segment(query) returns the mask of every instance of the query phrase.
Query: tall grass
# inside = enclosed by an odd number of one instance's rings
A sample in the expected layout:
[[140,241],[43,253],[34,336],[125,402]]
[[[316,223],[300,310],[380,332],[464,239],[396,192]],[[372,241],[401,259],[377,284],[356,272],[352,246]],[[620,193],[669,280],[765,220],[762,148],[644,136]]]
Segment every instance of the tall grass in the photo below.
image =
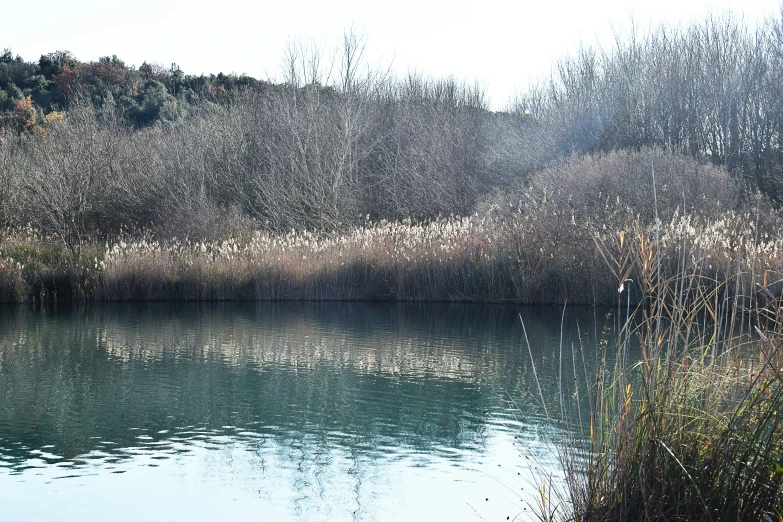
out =
[[[37,229],[30,227],[0,231],[0,303],[15,303],[27,301],[72,300],[90,300],[97,297],[94,292],[101,280],[102,274],[91,264],[75,261],[73,254],[57,237],[43,234]],[[79,247],[86,257],[94,259],[103,255],[104,249],[92,242],[84,242]]]
[[[75,262],[67,249],[52,238],[27,230],[6,233],[0,245],[2,298],[7,301],[38,299],[41,294],[84,300],[377,300],[554,303],[617,304],[617,280],[632,264],[620,258],[629,254],[614,247],[617,238],[631,236],[637,228],[641,237],[651,229],[637,222],[623,206],[609,202],[595,206],[593,215],[577,217],[554,202],[528,196],[526,201],[511,210],[491,208],[469,217],[440,219],[424,223],[372,221],[346,232],[291,232],[283,234],[247,229],[219,242],[156,238],[153,234],[137,233],[102,243],[88,242],[81,246],[81,262]],[[682,217],[676,211],[660,230],[661,271],[667,278],[677,274],[684,259],[698,271],[700,279],[692,279],[688,285],[701,288],[707,280],[726,284],[722,287],[727,296],[750,295],[755,284],[783,271],[783,236],[757,232],[752,216],[728,212],[714,219]],[[631,286],[633,303],[644,297],[641,286]],[[650,264],[641,251],[634,253],[643,269]]]
[[0,259],[0,303],[19,302],[23,301],[25,297],[24,283],[22,272],[24,266],[20,263],[12,258]]
[[[540,520],[617,521],[783,521],[783,298],[768,272],[758,273],[749,258],[714,267],[714,253],[702,248],[705,231],[693,236],[685,225],[681,228],[679,257],[668,257],[665,231],[657,243],[649,230],[638,228],[611,241],[599,238],[596,244],[617,277],[621,293],[633,284],[643,293],[639,304],[623,312],[619,339],[614,347],[601,346],[597,373],[586,381],[588,391],[577,383],[574,399],[561,401],[561,418],[575,435],[558,447],[565,474],[560,487],[543,496],[538,512]],[[582,374],[578,356],[560,355],[567,365],[573,359],[574,377]],[[547,476],[543,492],[559,483]],[[561,376],[561,399],[567,388]]]
[[106,299],[153,299],[157,298],[278,300],[283,299],[379,299],[447,301],[534,301],[546,278],[562,278],[562,284],[577,283],[582,255],[577,262],[547,266],[559,247],[551,243],[545,247],[528,248],[530,225],[524,218],[509,224],[489,217],[439,219],[425,224],[401,223],[369,223],[348,233],[291,232],[283,235],[255,232],[246,237],[217,242],[161,241],[120,242],[110,247],[100,265],[103,275],[102,297]]

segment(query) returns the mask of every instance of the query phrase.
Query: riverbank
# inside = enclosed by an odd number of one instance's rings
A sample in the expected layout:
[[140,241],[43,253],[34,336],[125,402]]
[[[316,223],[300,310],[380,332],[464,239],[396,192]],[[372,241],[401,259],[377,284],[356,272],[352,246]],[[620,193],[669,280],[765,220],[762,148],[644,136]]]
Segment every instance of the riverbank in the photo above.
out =
[[[497,208],[465,218],[446,218],[418,224],[407,221],[370,223],[346,232],[291,232],[284,235],[246,229],[221,241],[197,241],[177,238],[161,239],[145,233],[127,234],[109,241],[81,243],[79,259],[56,238],[42,236],[33,229],[6,231],[0,240],[0,301],[7,303],[54,299],[86,301],[197,300],[371,300],[504,302],[535,304],[563,303],[613,305],[618,301],[618,279],[641,280],[624,249],[625,239],[644,245],[655,240],[655,226],[641,224],[617,208],[608,208],[600,219],[575,220],[571,212],[541,201],[537,205],[500,212]],[[774,237],[756,230],[753,217],[730,212],[710,220],[675,215],[658,230],[663,275],[675,274],[685,261],[698,269],[700,281],[729,282],[728,291],[747,297],[757,283],[773,285],[783,271],[783,235]],[[641,296],[639,289],[629,285],[634,301]]]

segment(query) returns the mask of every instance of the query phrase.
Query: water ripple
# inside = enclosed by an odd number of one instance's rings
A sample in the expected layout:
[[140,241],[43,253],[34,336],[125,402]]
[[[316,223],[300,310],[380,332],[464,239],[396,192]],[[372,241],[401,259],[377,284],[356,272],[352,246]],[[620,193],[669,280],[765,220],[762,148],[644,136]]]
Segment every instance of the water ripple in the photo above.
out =
[[[256,512],[275,520],[398,520],[402,518],[463,519],[474,516],[476,505],[495,513],[484,498],[501,498],[532,457],[539,463],[553,462],[546,440],[553,437],[535,397],[524,391],[531,386],[526,355],[519,350],[518,309],[498,307],[431,307],[388,305],[239,305],[110,306],[45,314],[30,310],[0,315],[0,491],[4,491],[0,519],[103,520],[110,511],[115,520],[175,518],[241,520]],[[529,335],[551,340],[547,318],[526,317]],[[548,341],[536,345],[541,373],[555,371]],[[550,323],[559,331],[558,310]],[[89,490],[90,503],[79,502]],[[128,497],[146,499],[128,504]]]

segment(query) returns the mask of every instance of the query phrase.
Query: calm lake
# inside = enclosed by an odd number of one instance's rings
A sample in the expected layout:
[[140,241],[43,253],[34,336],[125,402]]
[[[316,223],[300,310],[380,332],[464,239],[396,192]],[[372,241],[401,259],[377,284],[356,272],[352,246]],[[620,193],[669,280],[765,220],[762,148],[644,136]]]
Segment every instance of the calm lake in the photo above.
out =
[[[108,305],[42,310],[30,306],[0,307],[0,520],[266,520],[361,521],[438,520],[525,520],[535,496],[534,486],[521,478],[533,462],[557,470],[550,438],[557,437],[544,419],[518,314],[522,313],[549,408],[557,407],[561,309],[512,306],[348,303],[161,304]],[[581,336],[589,367],[597,317],[599,335],[606,315],[588,308],[567,310],[563,340],[569,362]],[[564,370],[573,382],[572,364]]]

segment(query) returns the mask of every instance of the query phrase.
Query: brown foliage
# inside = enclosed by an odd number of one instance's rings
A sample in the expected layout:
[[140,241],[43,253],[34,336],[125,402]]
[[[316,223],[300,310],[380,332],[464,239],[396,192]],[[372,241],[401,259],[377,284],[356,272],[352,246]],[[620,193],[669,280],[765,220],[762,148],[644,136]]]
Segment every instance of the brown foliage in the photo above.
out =
[[60,69],[59,73],[54,76],[53,79],[57,87],[60,92],[67,95],[71,93],[74,86],[79,76],[80,70],[65,63]]
[[13,113],[13,119],[19,130],[22,131],[32,132],[36,127],[38,112],[30,96],[20,99],[15,105]]

